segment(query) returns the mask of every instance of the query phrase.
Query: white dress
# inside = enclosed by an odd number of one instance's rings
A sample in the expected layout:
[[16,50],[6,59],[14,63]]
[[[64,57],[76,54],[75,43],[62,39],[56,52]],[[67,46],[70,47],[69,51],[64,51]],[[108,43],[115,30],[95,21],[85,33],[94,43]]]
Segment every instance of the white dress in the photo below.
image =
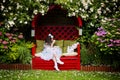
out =
[[57,58],[60,58],[62,54],[62,51],[60,47],[58,46],[51,47],[50,45],[46,45],[45,43],[43,51],[40,53],[40,58],[45,60],[49,60],[53,59],[53,55],[55,54]]

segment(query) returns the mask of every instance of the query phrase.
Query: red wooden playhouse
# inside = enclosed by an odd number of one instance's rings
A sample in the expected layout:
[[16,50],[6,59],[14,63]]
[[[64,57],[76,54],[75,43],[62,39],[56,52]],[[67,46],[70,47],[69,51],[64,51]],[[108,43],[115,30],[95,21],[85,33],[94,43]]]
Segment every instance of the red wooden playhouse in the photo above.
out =
[[[63,53],[65,53],[67,45],[68,47],[69,45],[74,43],[76,39],[80,36],[79,33],[81,32],[79,32],[82,25],[82,21],[80,17],[72,16],[73,17],[68,17],[67,14],[67,10],[61,8],[61,6],[57,5],[51,5],[49,8],[48,12],[44,16],[39,13],[40,14],[35,15],[35,16],[32,22],[32,26],[35,32],[35,34],[34,39],[36,40],[36,44],[35,45],[32,49],[32,55],[34,56],[36,52],[37,52],[41,51],[43,47],[44,41],[48,34],[51,33],[53,34],[55,39],[56,39],[56,43],[62,48]],[[64,65],[59,65],[59,69],[62,70],[80,70],[80,44],[79,44],[76,49],[77,55],[69,56],[63,56],[61,57],[61,61],[65,62],[64,63]],[[52,60],[48,61],[43,60],[39,57],[33,57],[32,60],[32,69],[50,70],[54,70],[54,65]]]

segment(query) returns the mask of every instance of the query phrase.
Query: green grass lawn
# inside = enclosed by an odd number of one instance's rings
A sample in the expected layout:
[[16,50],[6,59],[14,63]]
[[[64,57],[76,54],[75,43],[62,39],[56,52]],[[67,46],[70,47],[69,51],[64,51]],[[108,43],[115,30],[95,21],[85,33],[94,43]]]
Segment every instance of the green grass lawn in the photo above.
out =
[[52,71],[36,70],[0,70],[0,80],[120,80],[120,73],[103,72],[93,72],[77,71],[73,71],[75,70],[69,71],[62,71],[58,72],[56,71]]

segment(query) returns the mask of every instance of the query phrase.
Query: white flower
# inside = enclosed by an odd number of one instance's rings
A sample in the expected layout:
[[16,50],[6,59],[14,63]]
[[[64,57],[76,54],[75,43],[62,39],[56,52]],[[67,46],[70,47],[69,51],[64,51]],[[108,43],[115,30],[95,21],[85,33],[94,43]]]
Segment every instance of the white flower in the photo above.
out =
[[71,13],[68,13],[68,16],[72,16]]
[[90,8],[90,11],[93,12],[93,8]]
[[19,5],[20,6],[18,2],[17,4],[17,9],[19,9]]
[[86,18],[85,14],[84,16],[83,14],[82,18]]
[[119,13],[119,11],[116,11],[116,13]]
[[83,8],[79,8],[80,12],[82,9]]
[[9,25],[12,26],[15,24],[14,21],[8,21]]
[[89,24],[92,26],[94,26],[94,24],[92,23]]
[[13,20],[16,20],[18,18],[14,17]]
[[23,21],[20,21],[21,24]]
[[41,12],[43,15],[45,11],[43,10]]
[[24,24],[27,24],[29,22],[25,21]]
[[83,6],[86,8],[84,9],[88,9],[88,5]]
[[105,3],[109,3],[109,1],[108,0],[104,0],[107,2]]
[[105,14],[106,12],[104,9],[103,13]]
[[97,14],[96,16],[95,14],[95,18],[98,18]]
[[38,13],[38,10],[34,10],[33,13],[36,14]]
[[8,9],[11,10],[12,9],[9,5]]
[[105,22],[107,21],[103,19],[100,21]]
[[13,15],[13,13],[10,13],[10,15]]
[[3,13],[3,17],[4,16],[7,14]]
[[85,10],[83,9],[80,11],[85,12]]
[[104,19],[107,20],[109,19],[105,17]]
[[116,5],[116,3],[112,3],[115,5]]
[[2,4],[1,9],[1,10],[5,10],[3,9],[5,8]]
[[28,11],[28,8],[25,9]]
[[101,12],[101,9],[100,7],[97,11],[97,12],[99,15],[103,12]]
[[109,11],[111,10],[107,7],[106,10]]
[[101,3],[101,7],[105,7],[105,4],[103,3]]
[[22,6],[18,3],[17,4],[17,9],[24,7]]
[[74,11],[74,9],[72,8],[69,9],[72,11]]
[[75,16],[76,15],[74,11],[72,14],[72,16]]
[[77,10],[74,12],[78,13],[80,11]]
[[9,29],[10,27],[11,26],[7,24],[7,25],[4,26]]
[[3,2],[4,4],[6,0],[3,0]]
[[71,4],[73,1],[74,0],[70,0]]

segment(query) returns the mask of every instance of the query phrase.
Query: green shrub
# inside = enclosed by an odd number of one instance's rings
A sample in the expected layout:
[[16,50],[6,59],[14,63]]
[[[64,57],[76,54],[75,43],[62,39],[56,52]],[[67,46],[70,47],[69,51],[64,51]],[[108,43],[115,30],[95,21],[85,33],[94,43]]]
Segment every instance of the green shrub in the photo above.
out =
[[2,27],[1,29],[0,27],[0,63],[23,63],[25,64],[30,62],[31,58],[31,53],[30,49],[32,46],[31,42],[26,41],[25,42],[24,37],[22,33],[10,33],[9,30],[5,29],[7,28]]
[[87,65],[91,63],[90,61],[90,57],[89,56],[88,51],[85,45],[81,44],[81,61],[82,65]]

